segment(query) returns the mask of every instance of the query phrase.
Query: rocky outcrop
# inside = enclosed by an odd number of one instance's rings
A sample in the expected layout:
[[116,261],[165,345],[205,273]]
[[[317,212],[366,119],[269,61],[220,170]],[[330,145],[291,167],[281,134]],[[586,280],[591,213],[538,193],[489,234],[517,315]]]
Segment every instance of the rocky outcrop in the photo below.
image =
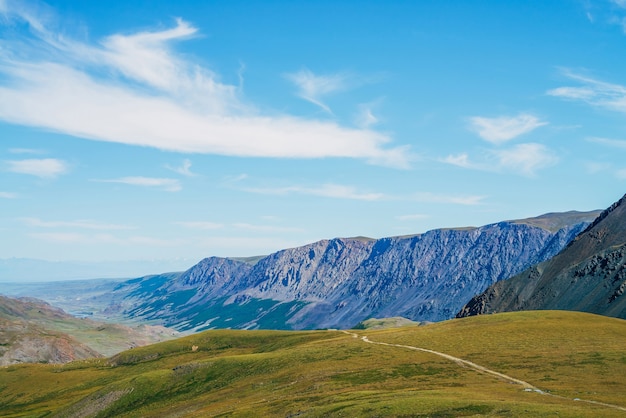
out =
[[543,309],[557,309],[582,311],[618,317],[626,319],[626,297],[622,297],[626,289],[626,196],[606,210],[561,252],[550,260],[532,267],[510,279],[495,284],[470,300],[458,313],[457,317],[508,311]]
[[[362,238],[337,238],[277,252],[262,259],[252,266],[242,262],[217,258],[208,258],[173,280],[165,281],[157,290],[141,293],[147,297],[138,298],[133,308],[126,311],[129,315],[146,319],[161,320],[167,325],[183,329],[214,326],[220,321],[228,326],[248,328],[261,327],[258,318],[281,314],[282,322],[270,322],[280,328],[304,329],[315,328],[348,328],[370,317],[402,316],[417,321],[437,321],[453,317],[466,301],[492,284],[515,274],[556,254],[590,223],[600,212],[585,213],[569,212],[520,221],[508,221],[476,228],[436,230],[413,236],[384,238],[377,240]],[[142,286],[151,290],[155,282],[144,281]]]

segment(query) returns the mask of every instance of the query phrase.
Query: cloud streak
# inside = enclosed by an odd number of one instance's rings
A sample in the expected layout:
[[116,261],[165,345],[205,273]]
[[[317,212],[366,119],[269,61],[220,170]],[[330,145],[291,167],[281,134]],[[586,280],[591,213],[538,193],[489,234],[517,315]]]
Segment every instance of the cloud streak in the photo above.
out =
[[6,171],[22,174],[32,175],[44,179],[53,179],[68,171],[68,166],[64,161],[56,159],[48,158],[46,159],[35,159],[13,160],[4,161]]
[[492,172],[513,172],[528,177],[534,177],[539,170],[549,167],[557,163],[559,159],[552,151],[542,144],[534,143],[522,143],[509,148],[490,150],[486,151],[482,157],[482,159],[477,162],[471,159],[467,153],[463,153],[455,155],[450,155],[440,160],[442,162],[464,168]]
[[626,140],[619,140],[606,138],[596,137],[592,137],[587,139],[588,141],[610,147],[620,149],[626,150]]
[[90,220],[60,221],[45,221],[38,218],[23,217],[18,219],[28,226],[32,227],[49,228],[74,228],[94,230],[125,230],[136,229],[136,228],[128,225],[110,224],[103,223]]
[[206,221],[180,221],[178,222],[174,222],[175,226],[176,224],[185,228],[198,230],[212,230],[224,228],[223,224]]
[[[0,120],[21,125],[38,127],[86,139],[157,148],[162,150],[186,153],[198,153],[245,157],[294,158],[320,158],[339,157],[361,159],[369,163],[399,168],[409,168],[410,158],[408,147],[390,147],[391,137],[371,130],[345,127],[333,122],[304,119],[288,115],[264,116],[249,106],[239,97],[239,87],[219,82],[216,74],[174,53],[172,44],[197,35],[198,30],[179,18],[175,26],[167,30],[135,33],[128,35],[114,34],[93,45],[72,40],[49,31],[42,21],[15,2],[7,1],[5,7],[8,18],[29,22],[33,31],[20,34],[29,38],[27,43],[18,37],[3,39],[3,46],[0,50],[0,73],[3,79],[0,89]],[[304,72],[294,75],[303,96],[315,102],[325,95],[341,88],[343,76],[319,77]]]
[[192,165],[191,161],[189,159],[185,159],[180,167],[175,167],[168,165],[164,166],[168,169],[179,174],[189,177],[193,177],[197,175],[190,170],[190,169]]
[[382,193],[374,193],[360,192],[355,187],[335,184],[326,184],[316,187],[292,186],[269,188],[246,188],[242,190],[253,193],[272,195],[281,195],[296,194],[309,195],[328,198],[334,198],[354,200],[373,201],[384,199],[386,196]]
[[452,204],[470,206],[482,204],[482,202],[487,196],[471,195],[453,195],[424,192],[413,194],[413,200],[423,203]]
[[494,144],[501,144],[522,135],[532,131],[542,126],[547,125],[547,122],[542,121],[535,116],[523,113],[513,117],[503,116],[495,118],[479,117],[470,117],[470,129],[475,132],[483,139]]
[[622,85],[610,83],[606,82],[568,70],[564,70],[563,73],[569,79],[579,83],[577,86],[564,86],[549,90],[547,94],[551,96],[573,101],[580,101],[595,107],[603,108],[622,113],[626,113],[626,87]]
[[342,73],[326,75],[316,75],[307,69],[303,69],[295,73],[286,74],[285,77],[297,87],[297,95],[302,98],[316,105],[326,112],[332,114],[331,108],[322,101],[323,96],[345,89],[348,76]]
[[92,180],[95,181],[105,183],[118,183],[128,185],[146,187],[159,188],[169,192],[177,192],[183,189],[179,181],[175,179],[165,178],[158,178],[137,176],[135,177],[124,177],[116,179]]

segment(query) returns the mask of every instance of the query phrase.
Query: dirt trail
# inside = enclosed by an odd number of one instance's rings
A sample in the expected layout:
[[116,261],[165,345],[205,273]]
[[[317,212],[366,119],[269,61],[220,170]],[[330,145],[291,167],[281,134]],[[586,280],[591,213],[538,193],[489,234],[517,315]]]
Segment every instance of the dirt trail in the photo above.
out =
[[605,403],[591,400],[586,400],[578,398],[573,399],[549,393],[542,390],[527,382],[487,368],[467,360],[462,359],[448,354],[424,348],[412,346],[373,341],[369,340],[367,336],[359,336],[358,334],[343,330],[344,333],[350,335],[354,338],[359,338],[366,343],[406,349],[428,353],[442,357],[456,363],[461,366],[465,366],[476,370],[482,373],[488,374],[499,378],[509,383],[521,385],[526,392],[533,392],[544,395],[562,399],[580,402],[584,402],[609,408],[626,411],[625,407]]

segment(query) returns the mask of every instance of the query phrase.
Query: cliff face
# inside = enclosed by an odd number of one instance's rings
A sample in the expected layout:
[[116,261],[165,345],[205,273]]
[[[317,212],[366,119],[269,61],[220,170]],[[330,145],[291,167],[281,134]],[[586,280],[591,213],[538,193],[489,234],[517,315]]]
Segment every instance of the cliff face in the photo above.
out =
[[297,248],[283,250],[263,258],[253,266],[239,261],[216,258],[205,259],[177,278],[159,283],[145,281],[144,288],[154,290],[140,292],[142,298],[136,298],[132,309],[126,311],[130,316],[162,320],[167,325],[183,329],[202,329],[214,327],[255,328],[267,327],[300,329],[350,327],[369,317],[403,316],[416,321],[437,321],[453,317],[466,301],[492,284],[515,274],[556,254],[590,223],[599,213],[568,213],[566,225],[559,229],[536,226],[536,221],[508,221],[477,228],[437,230],[414,236],[385,238],[377,240],[358,238],[324,240]]
[[554,309],[575,310],[626,318],[626,298],[621,297],[626,290],[626,196],[605,211],[582,233],[561,252],[550,260],[532,267],[511,279],[496,283],[471,300],[457,313],[459,317],[497,312],[539,309]]

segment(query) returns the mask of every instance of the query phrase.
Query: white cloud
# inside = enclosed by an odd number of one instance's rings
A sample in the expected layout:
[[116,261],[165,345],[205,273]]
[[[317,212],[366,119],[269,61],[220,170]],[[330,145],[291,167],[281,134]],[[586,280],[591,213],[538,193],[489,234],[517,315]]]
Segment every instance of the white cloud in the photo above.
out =
[[185,176],[192,177],[196,176],[196,174],[190,171],[190,169],[192,164],[190,160],[189,159],[185,159],[182,164],[181,166],[177,167],[166,165],[166,168],[177,173]]
[[62,221],[44,221],[38,218],[23,217],[18,219],[28,226],[46,228],[75,228],[97,230],[124,230],[135,229],[135,227],[126,225],[101,223],[96,221],[88,220]]
[[588,174],[596,174],[602,172],[609,171],[612,167],[613,166],[609,163],[601,162],[589,162],[585,163],[585,168]]
[[179,246],[185,242],[181,239],[164,239],[142,236],[134,236],[122,238],[109,234],[102,233],[100,234],[88,234],[61,232],[56,232],[52,233],[33,233],[28,235],[37,239],[53,243],[66,244],[96,245],[99,244],[112,244],[124,246],[133,246],[137,245],[157,247],[170,247]]
[[379,123],[380,121],[378,117],[374,115],[374,108],[379,102],[373,102],[371,103],[366,103],[358,105],[358,112],[355,120],[356,126],[366,129],[371,127]]
[[57,232],[53,233],[33,233],[28,235],[31,237],[42,240],[55,243],[75,243],[88,242],[88,239],[85,235],[77,233],[70,233]]
[[438,161],[464,168],[492,172],[511,172],[529,177],[535,176],[539,170],[553,165],[557,163],[559,159],[555,154],[544,145],[536,143],[523,143],[507,148],[490,150],[486,151],[478,162],[472,161],[467,153],[463,153],[456,155],[450,155]]
[[342,73],[327,75],[316,75],[307,69],[303,69],[295,73],[286,74],[285,77],[293,83],[298,89],[298,96],[318,106],[328,113],[332,113],[331,109],[321,100],[323,96],[345,89],[348,75]]
[[13,160],[5,161],[6,170],[11,172],[36,176],[42,178],[54,178],[68,171],[68,165],[62,160],[47,158],[49,159],[35,159]]
[[547,122],[541,121],[535,116],[523,113],[513,117],[504,116],[495,118],[478,117],[470,117],[470,129],[478,134],[482,138],[487,141],[496,144],[500,144],[519,136],[532,131],[541,126],[547,125]]
[[462,153],[457,155],[450,155],[440,160],[442,162],[453,165],[465,168],[479,168],[471,162],[467,153]]
[[93,181],[108,183],[117,183],[137,186],[161,188],[166,191],[173,192],[180,191],[182,188],[179,181],[175,179],[165,178],[157,178],[137,176],[135,177],[124,177],[116,179],[94,180]]
[[572,80],[579,82],[583,86],[568,86],[555,88],[548,91],[547,94],[552,96],[570,100],[581,101],[595,107],[605,108],[614,111],[626,113],[626,87],[618,84],[609,83],[576,73],[569,70],[562,71],[566,77]]
[[174,222],[174,224],[182,226],[186,228],[200,230],[209,230],[220,229],[224,227],[223,224],[206,221],[181,221],[179,222]]
[[448,204],[469,205],[469,206],[481,204],[486,197],[477,195],[455,195],[441,194],[426,192],[421,192],[413,195],[412,199],[424,203],[439,203]]
[[411,214],[407,215],[402,215],[396,216],[396,219],[402,221],[406,221],[421,220],[430,218],[430,216],[425,214]]
[[271,225],[257,225],[246,223],[234,223],[233,226],[238,229],[249,231],[262,232],[268,232],[272,233],[277,232],[281,233],[286,232],[304,232],[304,230],[300,228],[288,227],[283,227]]
[[626,180],[626,169],[621,169],[617,171],[616,172],[615,174],[618,179],[622,180]]
[[381,193],[367,193],[361,192],[350,186],[331,184],[327,184],[317,187],[292,186],[269,188],[246,188],[242,190],[254,193],[274,195],[300,194],[331,198],[371,201],[384,199],[385,195]]
[[13,148],[9,149],[9,152],[13,154],[45,154],[45,151],[37,149],[19,148]]
[[626,149],[626,140],[620,140],[605,138],[595,137],[594,137],[587,138],[588,141],[615,148],[624,149]]
[[[197,34],[197,29],[179,18],[172,29],[124,35],[115,34],[94,45],[78,42],[48,31],[45,25],[20,9],[11,2],[8,13],[14,18],[24,19],[36,26],[34,32],[20,34],[29,38],[27,43],[18,37],[3,39],[3,47],[0,51],[0,73],[4,82],[0,86],[0,120],[16,124],[39,127],[87,139],[150,147],[177,152],[214,154],[245,157],[308,158],[343,157],[361,159],[373,164],[404,168],[409,166],[410,155],[407,147],[389,148],[390,136],[370,130],[348,128],[333,122],[303,119],[286,115],[264,116],[243,103],[238,87],[219,82],[216,74],[176,54],[172,47],[173,42],[186,39]],[[291,77],[301,85],[301,94],[314,101],[341,88],[345,76],[316,76],[301,72]]]
[[622,8],[626,8],[626,0],[611,0],[612,2],[613,3]]
[[532,177],[536,174],[537,170],[554,165],[559,160],[556,156],[542,144],[532,143],[519,144],[509,149],[495,150],[491,151],[497,160],[500,168],[516,172],[526,176]]
[[0,191],[0,198],[7,199],[13,199],[18,197],[17,193],[7,192]]

